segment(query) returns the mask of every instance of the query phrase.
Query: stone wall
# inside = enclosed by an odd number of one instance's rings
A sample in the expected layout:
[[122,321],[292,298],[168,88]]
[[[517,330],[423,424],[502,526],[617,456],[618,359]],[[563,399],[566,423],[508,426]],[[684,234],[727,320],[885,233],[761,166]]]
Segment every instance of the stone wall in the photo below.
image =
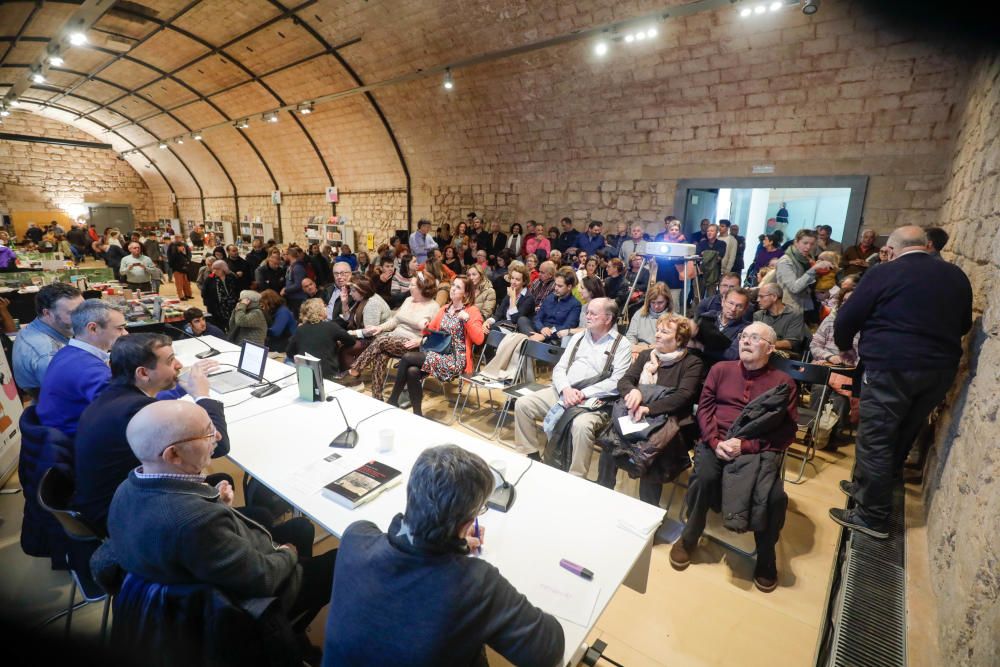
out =
[[974,297],[974,329],[968,340],[969,350],[948,406],[938,427],[938,438],[929,464],[928,501],[928,541],[932,580],[937,595],[942,665],[1000,665],[1000,427],[1000,295],[995,286],[1000,263],[1000,54],[982,58],[972,71],[968,97],[960,119],[958,137],[944,192],[940,221],[952,237],[944,256],[964,269],[972,281]]
[[[170,216],[172,208],[168,198],[155,197],[132,167],[109,150],[13,141],[0,141],[0,207],[10,211],[25,210],[69,210],[70,206],[81,205],[86,202],[128,204],[132,206],[134,218],[138,223]],[[95,142],[94,137],[58,121],[22,112],[14,112],[3,120],[2,131],[8,133]]]

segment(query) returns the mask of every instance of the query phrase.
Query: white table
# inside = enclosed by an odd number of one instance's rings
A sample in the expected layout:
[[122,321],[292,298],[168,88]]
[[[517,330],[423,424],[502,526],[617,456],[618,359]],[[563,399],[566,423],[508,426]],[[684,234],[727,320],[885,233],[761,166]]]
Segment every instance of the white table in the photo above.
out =
[[[294,386],[264,399],[252,399],[226,411],[231,445],[229,456],[234,462],[332,534],[339,538],[353,521],[368,519],[386,531],[393,517],[404,509],[406,480],[369,503],[351,511],[323,497],[319,487],[343,473],[321,461],[335,451],[345,457],[334,464],[347,469],[374,458],[406,472],[424,448],[452,442],[483,457],[488,462],[505,461],[507,479],[513,482],[527,469],[517,488],[517,498],[508,514],[490,510],[479,521],[488,530],[483,557],[495,565],[516,588],[543,609],[554,584],[570,590],[586,585],[600,588],[585,624],[559,616],[566,638],[565,664],[575,664],[582,656],[585,638],[623,581],[642,593],[647,579],[653,532],[664,516],[663,510],[539,463],[533,463],[521,455],[459,431],[397,409],[352,390],[328,382],[328,393],[339,401],[350,422],[359,431],[359,444],[354,450],[330,449],[330,441],[346,427],[336,402],[317,403],[301,401]],[[589,585],[558,566],[564,557],[596,573]],[[382,430],[394,431],[394,449],[388,453],[375,453]],[[195,341],[177,341],[174,348],[183,362],[197,351]],[[270,360],[265,375],[272,380],[292,372],[290,367]],[[330,478],[322,481],[303,479],[303,471],[326,467]],[[249,390],[226,394],[224,404],[240,402]],[[236,347],[213,338],[212,345],[223,350]],[[227,361],[231,353],[213,358]]]

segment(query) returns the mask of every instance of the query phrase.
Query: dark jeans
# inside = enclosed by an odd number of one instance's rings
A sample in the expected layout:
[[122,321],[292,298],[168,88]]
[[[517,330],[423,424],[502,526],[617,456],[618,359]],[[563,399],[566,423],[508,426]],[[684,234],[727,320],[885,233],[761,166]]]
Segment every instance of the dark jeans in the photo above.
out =
[[396,380],[388,403],[398,407],[401,393],[405,387],[408,391],[414,414],[422,416],[422,388],[421,381],[426,374],[421,369],[426,359],[425,352],[415,350],[406,353],[400,358],[397,368]]
[[289,617],[293,620],[293,630],[297,633],[302,633],[321,610],[331,600],[332,586],[337,550],[335,549],[315,557],[299,559],[303,572],[302,583],[299,592],[288,613]]
[[520,316],[515,324],[518,332],[529,336],[535,333],[534,327],[532,319],[526,316]]
[[[617,468],[612,455],[608,450],[602,450],[599,458],[597,483],[607,488],[614,489],[616,480]],[[641,501],[658,507],[662,493],[663,484],[642,478],[639,479],[639,497]]]
[[[725,466],[729,463],[718,458],[713,450],[702,441],[695,446],[694,469],[690,477],[686,498],[688,506],[688,519],[681,537],[686,545],[694,545],[705,529],[708,509],[719,506],[722,490],[722,477]],[[767,523],[765,530],[754,532],[757,554],[756,572],[773,577],[776,573],[775,547],[785,520],[788,498],[784,491],[779,470],[779,477],[775,482],[768,498]]]
[[953,383],[956,369],[936,369],[930,370],[885,371],[866,370],[862,378],[854,480],[857,511],[862,520],[876,528],[885,528],[892,508],[893,479],[901,469],[914,440],[931,412],[943,399]]

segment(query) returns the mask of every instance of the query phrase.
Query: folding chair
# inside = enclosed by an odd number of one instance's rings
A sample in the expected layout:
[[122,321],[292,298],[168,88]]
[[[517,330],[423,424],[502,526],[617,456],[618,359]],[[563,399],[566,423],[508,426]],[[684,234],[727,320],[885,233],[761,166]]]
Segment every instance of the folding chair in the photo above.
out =
[[[84,520],[80,513],[68,508],[74,491],[73,480],[55,468],[51,468],[44,473],[40,482],[38,492],[38,501],[41,507],[52,514],[62,527],[70,539],[78,543],[88,543],[96,547],[104,538]],[[80,607],[90,603],[104,601],[100,636],[102,643],[106,632],[110,600],[110,596],[99,586],[90,573],[88,558],[83,559],[83,565],[75,567],[68,553],[67,562],[72,578],[71,592],[67,609],[44,622],[43,626],[65,615],[66,619],[65,633],[69,636],[73,612],[78,606],[74,605],[78,588],[84,599]]]
[[[554,367],[566,350],[560,346],[555,346],[542,342],[528,340],[522,348],[522,359],[523,363],[522,372],[528,363],[540,363]],[[536,382],[523,382],[504,389],[505,401],[498,418],[496,427],[491,437],[507,444],[513,444],[503,440],[500,436],[505,418],[510,414],[517,399],[524,395],[543,389],[547,386]]]
[[770,363],[773,368],[783,371],[798,383],[808,385],[818,384],[822,386],[819,403],[815,406],[811,405],[807,408],[802,407],[800,402],[799,412],[810,419],[804,424],[800,424],[804,429],[805,434],[801,444],[805,447],[805,451],[802,455],[789,451],[785,458],[785,462],[789,456],[802,459],[802,463],[796,479],[787,481],[794,484],[804,483],[806,465],[812,461],[815,456],[815,437],[819,424],[819,418],[829,393],[829,379],[831,371],[830,367],[783,358],[778,355],[772,355]]
[[[461,415],[468,406],[468,402],[474,388],[476,392],[478,410],[481,406],[479,391],[481,387],[488,391],[489,399],[492,400],[492,390],[499,387],[490,387],[491,381],[480,377],[479,373],[484,361],[487,350],[496,349],[507,334],[506,330],[502,328],[493,328],[488,335],[473,373],[464,373],[458,377],[459,389],[454,408],[452,421],[461,424],[484,438],[491,438],[495,431],[488,433],[462,420]],[[524,366],[524,358],[522,357],[511,379],[512,384],[518,383]],[[464,391],[468,384],[469,392]]]

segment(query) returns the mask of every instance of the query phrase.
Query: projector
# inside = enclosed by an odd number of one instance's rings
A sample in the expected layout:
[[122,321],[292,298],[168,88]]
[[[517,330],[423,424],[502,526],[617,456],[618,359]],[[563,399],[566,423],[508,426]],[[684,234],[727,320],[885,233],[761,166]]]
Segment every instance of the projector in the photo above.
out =
[[668,257],[688,257],[696,254],[696,246],[693,244],[685,244],[662,242],[647,242],[645,246],[645,254]]

